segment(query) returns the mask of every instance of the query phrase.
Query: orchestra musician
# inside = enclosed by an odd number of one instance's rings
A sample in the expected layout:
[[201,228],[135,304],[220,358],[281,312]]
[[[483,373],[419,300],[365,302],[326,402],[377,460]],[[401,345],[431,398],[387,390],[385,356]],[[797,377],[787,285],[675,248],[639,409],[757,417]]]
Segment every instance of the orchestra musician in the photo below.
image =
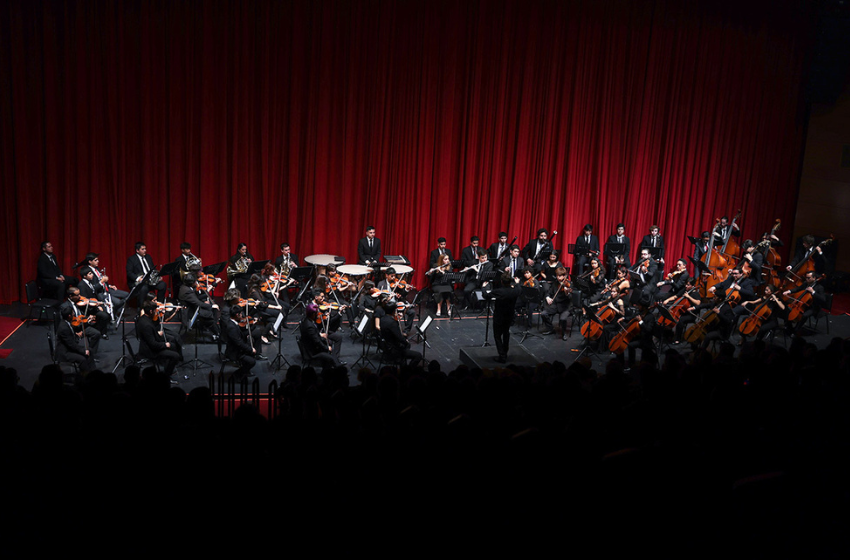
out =
[[764,256],[761,252],[757,251],[757,247],[751,239],[746,239],[741,246],[742,256],[737,265],[738,268],[742,268],[746,262],[750,269],[749,277],[756,281],[757,285],[763,283],[762,270],[764,262]]
[[565,268],[556,269],[556,276],[555,281],[550,283],[545,300],[545,304],[540,316],[547,329],[543,335],[555,334],[555,330],[553,324],[553,317],[557,317],[562,334],[562,339],[567,341],[566,324],[569,317],[570,295],[570,287],[568,281],[567,273]]
[[[607,302],[603,307],[607,307],[614,311],[614,319],[603,325],[601,335],[598,342],[598,351],[604,351],[608,350],[611,339],[623,328],[623,324],[627,314],[627,305],[618,289],[616,285],[611,288],[609,293],[606,297]],[[601,309],[597,312],[597,316]]]
[[451,250],[447,248],[447,242],[445,237],[440,237],[437,241],[437,248],[431,251],[429,261],[429,269],[432,269],[436,267],[439,259],[443,254],[447,254],[450,260],[452,259],[452,255]]
[[659,272],[658,265],[651,255],[648,249],[644,247],[641,251],[639,259],[632,271],[635,282],[635,287],[641,290],[641,300],[645,302],[650,302],[655,293],[659,289],[657,285]]
[[[99,335],[96,330],[87,327],[85,323],[79,326],[72,325],[72,320],[74,316],[72,306],[67,307],[60,307],[60,314],[61,320],[57,326],[56,335],[55,360],[59,362],[72,362],[77,364],[81,372],[86,373],[96,368],[94,357],[96,353],[99,340]],[[88,332],[94,330],[94,334]],[[85,335],[87,340],[82,339]]]
[[575,245],[575,274],[580,276],[585,272],[585,268],[593,256],[598,256],[600,247],[598,237],[592,233],[594,227],[590,224],[585,224],[582,234],[577,237]]
[[465,283],[463,293],[464,300],[468,307],[472,307],[471,297],[474,291],[480,289],[487,284],[484,279],[485,274],[493,270],[493,265],[489,260],[487,251],[479,247],[478,250],[478,262],[475,267],[468,271],[465,278]]
[[183,278],[183,283],[178,292],[178,299],[185,308],[184,325],[188,327],[190,320],[197,313],[196,323],[202,328],[211,332],[214,342],[219,339],[221,332],[219,326],[220,310],[218,305],[210,301],[205,291],[199,288],[197,280],[193,274],[189,273]]
[[601,260],[597,257],[590,258],[590,264],[589,268],[582,277],[586,282],[583,293],[585,298],[591,302],[595,302],[600,299],[606,284],[606,272]]
[[[719,322],[718,327],[707,333],[703,343],[703,349],[713,340],[728,340],[739,317],[746,312],[746,308],[741,307],[741,303],[757,299],[755,291],[756,285],[755,280],[745,276],[742,270],[734,267],[730,272],[726,279],[708,289],[709,294],[715,296],[715,301],[711,303],[714,312],[718,314]],[[727,294],[735,291],[739,292],[739,298],[738,302],[728,301]]]
[[342,323],[342,318],[341,311],[344,311],[347,306],[339,306],[339,308],[335,308],[334,303],[328,301],[325,293],[319,290],[314,290],[312,296],[312,300],[318,309],[318,316],[321,320],[319,327],[324,335],[323,337],[332,348],[331,353],[340,365],[344,365],[344,362],[340,361],[340,354],[343,340],[343,336],[340,330]]
[[[391,298],[405,306],[406,310],[404,313],[405,321],[405,333],[409,333],[412,329],[415,318],[415,309],[402,302],[406,300],[407,293],[415,289],[405,282],[398,280],[396,271],[392,266],[385,270],[385,278],[378,285],[378,290],[395,293],[395,298]],[[446,260],[449,255],[445,255],[442,259]],[[449,314],[452,305],[449,302]]]
[[[164,301],[167,287],[166,283],[162,280],[154,270],[155,268],[153,260],[151,256],[147,254],[147,248],[144,242],[135,242],[135,253],[128,258],[126,266],[127,280],[129,287],[132,289],[139,285],[137,290],[138,306],[140,309],[150,291],[155,291],[157,300]],[[154,271],[147,283],[139,286],[143,279],[150,271]]]
[[[616,233],[610,236],[606,242],[605,255],[610,273],[609,281],[615,276],[617,268],[621,264],[627,267],[631,267],[630,254],[630,241],[629,237],[625,235],[625,227],[623,223],[619,223],[616,227]],[[612,245],[622,245],[621,249],[614,251]]]
[[499,233],[499,241],[491,244],[488,250],[490,260],[494,263],[498,263],[503,257],[507,255],[508,247],[508,234],[503,231]]
[[470,245],[466,247],[462,250],[461,259],[464,268],[477,264],[479,262],[478,253],[479,244],[480,240],[478,236],[472,236],[470,240]]
[[548,238],[548,230],[544,228],[537,229],[537,237],[529,241],[522,250],[521,254],[525,260],[524,265],[534,268],[539,268],[539,264],[552,252],[552,245]]
[[509,274],[514,278],[514,282],[518,284],[519,282],[518,278],[522,269],[524,266],[523,262],[520,257],[520,249],[518,245],[511,245],[509,249],[509,254],[502,259],[498,266],[499,269]]
[[[250,279],[247,288],[247,299],[252,300],[254,304],[255,315],[259,317],[264,322],[264,326],[255,328],[252,327],[252,331],[256,330],[262,332],[262,343],[269,344],[268,337],[278,338],[278,333],[274,326],[283,313],[283,306],[280,302],[276,302],[273,293],[274,288],[273,283],[266,278],[257,274],[253,274]],[[269,262],[266,266],[273,269],[273,265]],[[246,314],[251,315],[250,308]],[[283,324],[283,318],[279,321]]]
[[683,337],[685,331],[688,326],[696,321],[700,310],[704,308],[699,292],[696,288],[697,280],[687,276],[684,286],[674,292],[672,291],[667,293],[667,298],[662,301],[662,305],[667,306],[673,303],[680,298],[684,297],[687,302],[685,310],[680,316],[674,330],[674,344],[679,344]]
[[[670,293],[678,293],[688,280],[687,262],[683,259],[678,259],[676,263],[676,267],[674,271],[670,272],[665,279],[656,283],[657,291],[655,298],[657,300],[662,300],[668,297]],[[671,286],[667,291],[663,290],[663,286]]]
[[[785,304],[775,291],[777,289],[771,284],[766,284],[764,288],[764,293],[762,297],[751,301],[743,302],[740,307],[751,313],[763,303],[767,302],[766,304],[770,311],[769,316],[762,322],[756,335],[756,340],[761,340],[770,332],[779,327],[779,319],[785,321],[787,316],[787,308]],[[739,345],[743,345],[747,341],[747,336],[742,333]],[[744,318],[748,314],[743,314]]]
[[191,244],[185,241],[180,244],[180,254],[173,263],[177,265],[177,269],[172,277],[172,286],[179,286],[180,285],[185,274],[190,271],[189,264],[200,264],[200,259],[193,255],[191,251]]
[[63,273],[54,252],[52,243],[49,241],[44,241],[41,245],[41,251],[37,263],[37,283],[41,286],[44,297],[57,300],[61,300],[67,292],[68,287],[77,285],[77,280],[69,276],[66,277]]
[[251,370],[256,364],[258,357],[258,351],[253,345],[251,339],[249,339],[240,324],[246,317],[244,308],[240,306],[233,306],[230,311],[230,318],[223,322],[226,342],[225,357],[232,362],[237,362],[241,364],[240,368],[235,375],[241,377],[252,376]]
[[88,318],[87,322],[82,322],[81,326],[73,329],[78,337],[83,336],[78,333],[85,333],[88,347],[91,351],[90,356],[94,359],[100,339],[103,338],[102,332],[93,326],[98,319],[96,314],[98,308],[90,306],[90,303],[84,302],[78,288],[74,286],[70,286],[67,290],[67,298],[59,307],[60,317],[64,317],[67,311],[70,315],[69,321],[85,321],[81,317]]
[[95,276],[95,280],[102,285],[112,303],[114,314],[118,314],[129,296],[128,292],[118,289],[115,285],[110,283],[108,277],[100,267],[99,253],[88,253],[83,261],[83,265],[90,267],[93,271]]
[[[95,279],[94,271],[89,267],[85,265],[80,272],[82,280],[77,287],[81,296],[88,299],[93,299],[98,301],[100,305],[90,309],[94,312],[96,319],[96,327],[104,339],[108,338],[107,329],[113,317],[108,310],[108,305],[106,300],[104,287]],[[114,303],[112,313],[115,314]]]
[[800,336],[803,327],[808,319],[812,316],[817,315],[826,303],[826,296],[824,288],[819,282],[815,272],[811,271],[807,271],[805,278],[805,282],[801,285],[792,289],[783,292],[783,296],[790,296],[800,298],[795,294],[802,294],[802,292],[808,292],[812,295],[811,303],[796,323],[790,321],[786,321],[786,329],[787,333]]
[[227,272],[228,280],[239,290],[244,298],[247,294],[247,285],[250,278],[249,268],[251,263],[254,261],[254,257],[248,251],[246,243],[239,243],[237,247],[237,251],[228,261]]
[[314,303],[309,303],[305,309],[305,316],[300,323],[301,341],[307,353],[314,359],[320,362],[322,368],[335,367],[341,365],[338,359],[333,353],[333,348],[328,339],[328,333],[324,332],[320,329],[320,325],[321,319],[319,315],[319,307]]
[[714,247],[723,245],[727,235],[740,236],[740,229],[736,222],[730,225],[727,215],[720,218],[720,222],[715,229],[713,233],[714,237]]
[[[515,284],[513,275],[509,272],[501,274],[498,287],[485,294],[485,298],[495,300],[493,315],[493,334],[498,355],[495,360],[501,363],[507,363],[507,357],[509,349],[510,335],[510,326],[514,323],[516,302],[521,294],[521,288]],[[519,250],[517,246],[517,256]]]
[[693,256],[694,260],[701,261],[704,257],[711,249],[710,242],[711,236],[711,232],[707,231],[702,232],[700,241],[695,244],[695,248]]
[[441,316],[441,307],[445,301],[448,316],[451,317],[451,312],[453,289],[453,284],[447,279],[446,275],[452,271],[452,264],[449,254],[444,254],[438,260],[437,265],[426,273],[430,278],[433,292],[437,300],[436,317]]
[[149,360],[165,362],[164,374],[171,376],[177,364],[183,361],[182,348],[179,338],[164,329],[162,325],[164,318],[159,317],[157,311],[158,302],[148,299],[142,305],[139,316],[136,322],[136,329],[139,340],[139,355]]
[[418,363],[422,360],[422,354],[410,348],[410,343],[404,335],[402,335],[399,323],[406,308],[402,303],[394,304],[390,303],[385,308],[386,313],[380,320],[380,333],[384,351],[391,359],[406,360],[407,364],[412,366]]
[[[656,225],[652,225],[650,228],[650,233],[643,237],[639,249],[648,248],[657,248],[658,250],[656,257],[659,263],[663,264],[664,262],[665,251],[664,240],[660,233],[660,228]],[[651,254],[655,252],[652,250]]]
[[795,252],[795,256],[786,268],[786,270],[791,271],[800,263],[810,258],[814,260],[815,269],[819,274],[823,273],[825,262],[822,249],[820,246],[815,245],[814,235],[806,235],[801,238],[801,247]]
[[381,241],[375,235],[375,226],[367,226],[365,237],[360,239],[358,246],[358,263],[361,265],[372,266],[378,263],[382,256],[381,249]]
[[555,278],[557,269],[561,267],[565,267],[563,263],[559,260],[560,252],[554,249],[549,255],[546,261],[542,264],[538,273],[541,282],[546,283]]
[[[538,301],[542,299],[544,293],[548,293],[548,287],[545,289],[543,284],[535,279],[534,270],[531,266],[526,266],[522,272],[522,280],[521,287],[523,290],[521,297],[517,299],[516,308],[518,314],[524,306],[527,306],[527,316],[531,317],[539,305]],[[526,295],[526,288],[533,288],[536,292],[536,296]]]

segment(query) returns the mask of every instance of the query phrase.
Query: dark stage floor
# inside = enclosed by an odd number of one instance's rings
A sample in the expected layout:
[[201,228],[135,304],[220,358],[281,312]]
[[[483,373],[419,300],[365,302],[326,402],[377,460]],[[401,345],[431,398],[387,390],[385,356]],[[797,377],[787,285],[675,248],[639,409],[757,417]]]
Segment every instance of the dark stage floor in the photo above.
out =
[[[429,360],[439,359],[444,371],[450,371],[461,364],[476,365],[484,368],[499,366],[493,359],[496,355],[491,331],[485,335],[487,316],[464,312],[461,319],[437,318],[427,331],[430,348],[424,348],[425,358]],[[11,351],[0,364],[17,369],[22,387],[31,389],[43,365],[50,361],[47,337],[49,322],[41,321],[21,324],[0,346],[0,350]],[[513,329],[509,360],[522,365],[533,365],[539,362],[560,360],[569,363],[575,360],[584,346],[582,337],[577,326],[565,342],[560,335],[543,336],[535,314],[534,323],[528,330],[534,335],[520,343],[525,326],[520,322]],[[190,368],[182,368],[173,377],[187,392],[198,386],[207,384],[209,371],[218,372],[220,367],[217,345],[210,342],[203,342],[197,346],[198,358],[212,365],[200,368],[195,372]],[[816,331],[805,331],[806,339],[823,349],[833,337],[850,337],[850,316],[843,313],[830,316],[829,334],[822,319]],[[120,327],[117,333],[111,328],[109,340],[101,341],[99,355],[100,369],[111,371],[122,356],[121,333]],[[270,366],[279,351],[275,344],[264,347],[263,352],[269,360],[259,362],[254,370],[263,392],[273,379],[282,381],[286,369],[276,371]],[[301,364],[295,339],[300,312],[290,316],[289,328],[283,332],[282,352],[290,364]],[[358,384],[355,365],[363,350],[363,344],[346,335],[340,358],[349,365],[351,385]],[[22,320],[29,312],[27,305],[19,304],[0,306],[0,316]],[[585,353],[592,361],[597,371],[603,371],[605,363],[614,356],[608,352],[600,356]],[[134,349],[138,348],[131,321],[126,323],[127,334]],[[195,346],[190,342],[184,346],[184,355],[188,360],[194,358]],[[379,360],[374,348],[367,355],[373,368],[377,368]],[[412,345],[412,349],[423,352],[423,344],[419,342]],[[672,347],[682,352],[688,351],[688,345]],[[116,371],[120,379],[124,370],[120,366]],[[775,343],[784,344],[783,336],[779,336]],[[422,319],[431,312],[423,308]],[[176,332],[179,326],[175,324],[168,328]],[[63,365],[64,370],[71,372],[71,365]],[[346,323],[344,330],[348,334],[350,330]],[[737,342],[737,335],[733,335],[733,342]]]

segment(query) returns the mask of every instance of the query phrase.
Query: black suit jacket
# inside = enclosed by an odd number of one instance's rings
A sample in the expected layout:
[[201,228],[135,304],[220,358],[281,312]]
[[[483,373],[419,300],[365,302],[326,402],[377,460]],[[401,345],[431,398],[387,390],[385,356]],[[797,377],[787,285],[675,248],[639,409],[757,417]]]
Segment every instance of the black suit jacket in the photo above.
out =
[[365,237],[360,239],[358,246],[358,262],[362,265],[366,265],[368,261],[380,261],[382,255],[381,248],[381,241],[377,237],[373,238],[373,245],[370,250],[368,238]]
[[546,240],[544,245],[538,253],[537,246],[538,239],[534,238],[527,243],[521,251],[521,255],[523,259],[534,259],[537,253],[537,257],[536,261],[539,262],[552,252],[552,246],[549,240]]
[[[499,259],[500,245],[497,241],[496,243],[491,244],[488,250],[489,258],[493,261]],[[504,256],[508,255],[508,249],[510,245],[506,243],[504,250]]]
[[322,353],[329,353],[328,346],[328,341],[320,336],[319,328],[315,321],[305,317],[300,323],[301,339],[302,343],[309,354],[314,355]]
[[478,247],[472,247],[471,245],[464,248],[461,255],[461,259],[464,267],[470,266],[475,264],[479,262],[477,254]]
[[42,251],[37,262],[37,280],[55,280],[59,276],[64,276],[58,264],[58,260],[54,255],[53,257],[56,263],[52,262],[46,253]]
[[[438,249],[431,250],[429,264],[429,269],[437,267],[437,260],[440,255],[440,250]],[[449,257],[450,260],[454,260],[453,259],[452,253],[450,249],[446,248],[444,251]]]
[[[623,236],[623,242],[624,247],[623,251],[621,255],[624,259],[624,263],[627,267],[631,265],[630,253],[631,249],[630,244],[630,240],[628,236]],[[618,240],[617,235],[610,235],[607,241],[607,244],[617,244]],[[605,258],[609,261],[613,259],[616,255],[612,254],[608,255],[608,247],[606,247],[606,251]]]
[[[127,259],[126,269],[128,286],[131,288],[136,285],[136,279],[140,276],[144,276],[145,273],[141,264],[138,253],[135,253]],[[147,253],[144,258],[144,259],[150,271],[155,268],[152,257]]]
[[[664,241],[663,236],[658,235],[655,241],[655,247],[661,248],[657,258],[662,260],[665,256]],[[651,235],[647,235],[643,237],[640,245],[639,250],[645,247],[653,247],[653,241]]]
[[57,345],[55,349],[55,357],[57,361],[65,361],[69,355],[73,354],[85,356],[85,342],[73,332],[73,327],[65,320],[59,322],[56,333],[57,339]]
[[[498,270],[501,272],[504,272],[506,268],[510,267],[512,258],[508,255],[502,259],[498,266]],[[514,277],[518,277],[525,266],[525,263],[521,256],[517,257],[517,261],[515,270]]]
[[589,244],[585,242],[585,235],[579,235],[576,240],[576,255],[584,254],[589,251],[599,252],[599,238],[595,235],[591,235]]
[[381,333],[381,337],[384,343],[386,350],[392,354],[397,355],[401,355],[409,348],[410,344],[403,335],[398,321],[392,315],[385,315],[380,319]]
[[158,327],[149,315],[141,315],[136,323],[137,334],[139,339],[139,354],[146,358],[154,358],[160,352],[167,349],[165,340],[161,337]]
[[495,301],[493,316],[493,321],[494,327],[503,327],[508,326],[513,323],[515,312],[516,302],[523,291],[518,285],[513,287],[500,287],[493,290],[485,296],[488,299],[494,299]]
[[227,342],[226,346],[225,355],[229,360],[238,361],[243,355],[254,355],[251,346],[246,340],[246,336],[242,332],[241,328],[231,318],[223,322],[223,329],[226,334],[226,338]]
[[[297,255],[291,253],[289,255],[292,267],[298,267],[299,263]],[[283,255],[281,254],[276,258],[275,262],[275,266],[279,269],[283,261]]]

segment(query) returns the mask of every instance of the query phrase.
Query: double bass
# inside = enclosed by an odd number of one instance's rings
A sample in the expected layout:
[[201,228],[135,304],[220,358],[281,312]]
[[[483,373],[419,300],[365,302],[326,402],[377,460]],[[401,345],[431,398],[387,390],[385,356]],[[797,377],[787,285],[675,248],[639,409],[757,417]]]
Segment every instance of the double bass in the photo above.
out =
[[757,244],[757,250],[762,252],[764,256],[763,273],[763,281],[767,284],[774,286],[774,288],[779,288],[781,284],[781,278],[779,272],[781,268],[782,262],[781,258],[777,251],[772,247],[772,239],[781,226],[781,219],[777,219],[767,238]]

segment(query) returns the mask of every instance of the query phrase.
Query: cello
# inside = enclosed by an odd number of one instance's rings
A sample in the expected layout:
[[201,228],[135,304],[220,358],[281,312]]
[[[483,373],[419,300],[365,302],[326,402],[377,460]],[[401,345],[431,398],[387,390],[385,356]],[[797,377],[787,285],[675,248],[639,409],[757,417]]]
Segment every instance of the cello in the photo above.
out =
[[603,326],[616,319],[616,311],[609,305],[621,296],[615,289],[609,299],[592,304],[589,306],[601,306],[595,315],[596,320],[588,320],[581,328],[581,333],[584,338],[591,341],[598,340],[602,334]]
[[[788,272],[782,285],[781,291],[792,290],[803,285],[806,274],[809,272],[815,273],[815,267],[814,256],[816,251],[813,249],[811,255],[807,258],[802,260],[793,267]],[[834,234],[830,234],[830,237],[824,240],[816,246],[822,249],[832,243],[835,237]]]
[[770,305],[771,301],[777,303],[781,308],[785,308],[784,304],[774,291],[773,285],[768,284],[764,289],[770,293],[766,293],[762,300],[739,325],[738,330],[742,336],[751,336],[757,334],[764,322],[772,315],[773,311]]

